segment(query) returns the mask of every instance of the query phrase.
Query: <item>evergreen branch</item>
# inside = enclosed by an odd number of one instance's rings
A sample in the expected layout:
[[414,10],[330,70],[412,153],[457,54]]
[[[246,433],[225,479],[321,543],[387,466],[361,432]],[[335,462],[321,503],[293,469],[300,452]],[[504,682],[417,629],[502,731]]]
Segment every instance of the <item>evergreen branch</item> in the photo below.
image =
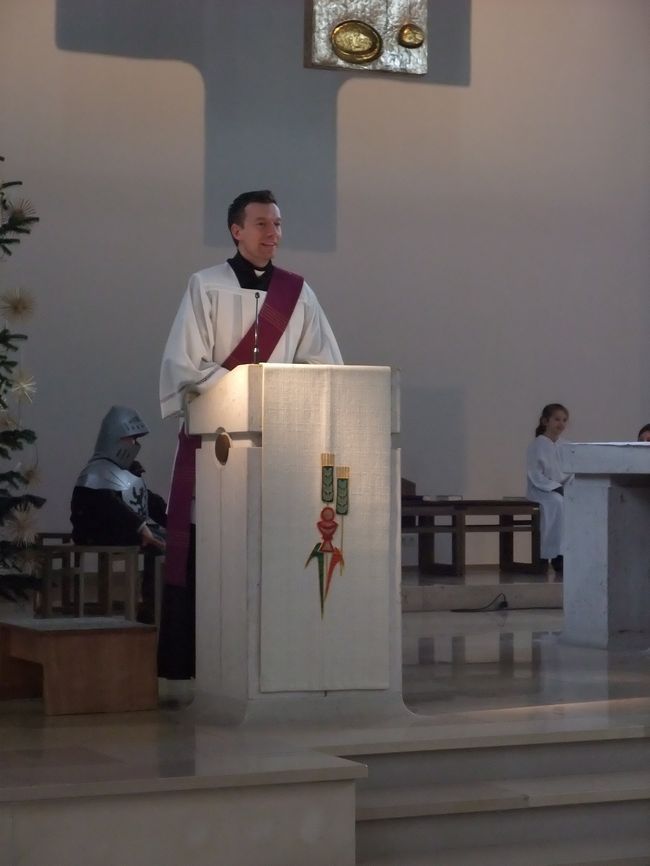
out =
[[[6,485],[11,488],[17,489],[22,485],[28,484],[27,480],[23,474],[15,470],[10,470],[6,472],[0,473],[0,485]],[[8,490],[0,488],[0,497],[5,496],[11,496]]]
[[32,444],[36,438],[35,432],[27,428],[11,428],[0,431],[0,445],[14,449],[15,448],[21,449],[22,444]]
[[[7,230],[13,234],[31,234],[31,228],[27,224],[27,220],[14,224]],[[30,220],[29,222],[38,221],[36,220]]]
[[0,432],[0,459],[6,460],[10,459],[12,451],[23,450],[26,445],[33,444],[36,440],[36,435],[34,431],[27,429],[8,429]]
[[9,351],[18,351],[18,346],[14,345],[14,341],[19,340],[26,340],[27,336],[20,333],[11,332],[7,327],[3,327],[0,331],[0,347],[4,347]]
[[27,335],[21,333],[11,332],[5,325],[0,331],[0,343],[6,345],[10,348],[17,348],[10,345],[10,341],[16,339],[25,340],[27,339]]
[[[5,233],[12,233],[21,231],[21,226],[27,226],[40,221],[40,217],[16,213],[12,212],[7,220],[0,226],[0,232]],[[28,232],[29,228],[24,230]]]
[[20,243],[20,239],[14,239],[16,238],[8,239],[2,239],[0,236],[0,248],[5,255],[10,256],[12,255],[12,251],[9,245],[15,245]]
[[[26,590],[39,584],[33,573],[37,569],[38,553],[32,542],[35,538],[35,523],[32,512],[45,504],[44,498],[20,491],[21,487],[29,483],[28,474],[11,467],[0,475],[0,524],[3,528],[3,536],[0,540],[0,597],[14,600],[27,597]],[[40,220],[29,198],[10,197],[9,190],[23,185],[21,180],[0,181],[0,256],[11,256],[16,247]],[[0,408],[7,410],[9,397],[15,398],[21,389],[27,394],[27,386],[34,381],[17,371],[20,362],[10,356],[19,351],[20,343],[27,339],[27,335],[13,332],[6,325],[0,329]],[[7,411],[0,429],[0,459],[10,461],[15,453],[37,441],[34,430],[19,427]],[[5,307],[13,308],[3,295]],[[0,163],[4,162],[4,157],[0,155]]]

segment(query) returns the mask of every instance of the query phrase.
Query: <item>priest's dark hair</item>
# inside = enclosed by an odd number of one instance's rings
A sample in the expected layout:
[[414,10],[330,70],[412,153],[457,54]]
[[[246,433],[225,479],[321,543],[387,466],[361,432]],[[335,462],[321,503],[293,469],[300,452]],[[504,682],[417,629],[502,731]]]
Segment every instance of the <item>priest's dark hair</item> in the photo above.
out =
[[552,403],[544,406],[540,415],[538,425],[535,431],[535,437],[542,435],[546,429],[547,423],[555,412],[562,411],[569,417],[569,410],[563,404],[557,403]]
[[640,429],[638,434],[637,437],[637,441],[641,441],[641,438],[644,433],[650,432],[650,424],[646,424]]
[[[227,215],[228,229],[230,231],[232,224],[243,225],[246,206],[251,203],[272,204],[277,204],[277,200],[271,190],[256,190],[242,193],[236,197],[229,207]],[[233,239],[237,246],[237,241]]]

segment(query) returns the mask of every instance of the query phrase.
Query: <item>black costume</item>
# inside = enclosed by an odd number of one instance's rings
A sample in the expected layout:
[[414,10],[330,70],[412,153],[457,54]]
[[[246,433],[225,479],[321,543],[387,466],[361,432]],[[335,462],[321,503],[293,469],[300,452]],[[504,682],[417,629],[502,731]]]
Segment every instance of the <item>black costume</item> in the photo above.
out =
[[[71,519],[74,543],[82,545],[142,546],[142,530],[146,525],[155,536],[164,537],[165,516],[161,498],[149,492],[141,476],[144,469],[133,459],[139,450],[138,437],[148,434],[148,429],[134,411],[124,407],[113,406],[103,419],[93,456],[82,471],[73,490],[71,505]],[[142,599],[138,617],[142,622],[154,623],[155,558],[162,551],[148,544],[143,548],[144,560]],[[149,511],[149,498],[155,502],[158,520],[152,520]]]

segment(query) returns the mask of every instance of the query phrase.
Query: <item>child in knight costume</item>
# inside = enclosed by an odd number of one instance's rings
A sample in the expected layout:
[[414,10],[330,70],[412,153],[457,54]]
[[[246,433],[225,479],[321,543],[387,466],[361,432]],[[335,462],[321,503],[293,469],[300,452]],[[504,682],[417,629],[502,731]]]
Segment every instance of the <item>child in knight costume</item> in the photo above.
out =
[[133,465],[140,448],[139,439],[150,432],[135,410],[114,405],[102,420],[93,455],[78,477],[73,491],[71,505],[71,521],[73,528],[73,539],[76,544],[129,546],[140,545],[145,553],[145,565],[143,579],[143,599],[139,619],[153,622],[153,605],[154,557],[165,548],[165,529],[150,517],[148,505],[148,492],[139,463],[134,473]]

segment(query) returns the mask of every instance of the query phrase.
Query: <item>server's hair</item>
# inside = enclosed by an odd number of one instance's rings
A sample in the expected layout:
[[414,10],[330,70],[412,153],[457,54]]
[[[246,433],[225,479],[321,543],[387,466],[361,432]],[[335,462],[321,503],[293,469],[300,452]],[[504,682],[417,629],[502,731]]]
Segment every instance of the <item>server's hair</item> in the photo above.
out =
[[538,425],[535,431],[535,435],[536,437],[543,434],[547,427],[547,423],[555,412],[560,411],[564,412],[568,418],[569,414],[568,409],[563,405],[559,403],[552,403],[544,406],[540,415]]
[[[237,196],[228,208],[227,217],[228,228],[232,237],[231,227],[234,223],[243,227],[246,206],[251,203],[272,204],[277,204],[277,201],[273,193],[268,190],[257,190],[245,192]],[[233,238],[236,245],[237,241]]]
[[637,441],[640,441],[643,434],[647,432],[650,432],[650,424],[645,424],[639,431],[637,437]]

